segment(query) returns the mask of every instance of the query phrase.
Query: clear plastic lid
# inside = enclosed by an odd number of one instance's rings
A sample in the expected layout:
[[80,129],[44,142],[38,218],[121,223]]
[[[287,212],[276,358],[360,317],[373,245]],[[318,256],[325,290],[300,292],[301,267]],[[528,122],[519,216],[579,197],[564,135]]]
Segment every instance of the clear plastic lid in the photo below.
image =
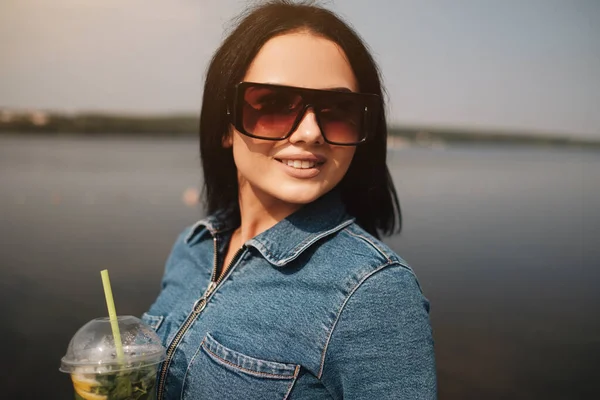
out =
[[80,372],[85,373],[105,373],[137,368],[159,363],[165,359],[165,349],[155,331],[144,323],[140,319],[133,316],[118,316],[118,322],[124,356],[122,360],[118,359],[109,318],[97,318],[92,320],[79,329],[70,341],[66,354],[61,360],[60,371],[68,373]]

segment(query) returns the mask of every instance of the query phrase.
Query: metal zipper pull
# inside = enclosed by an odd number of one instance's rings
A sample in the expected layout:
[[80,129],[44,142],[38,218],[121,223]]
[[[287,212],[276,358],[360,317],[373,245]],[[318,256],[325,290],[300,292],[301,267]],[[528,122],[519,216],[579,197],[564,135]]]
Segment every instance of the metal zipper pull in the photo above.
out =
[[196,315],[202,312],[206,306],[206,298],[207,297],[203,296],[194,303],[194,306],[192,310],[192,313],[196,314]]
[[206,298],[208,298],[212,293],[216,287],[217,286],[217,282],[211,281],[208,286],[203,297]]
[[[213,275],[209,284],[204,294],[195,302],[191,313],[190,313],[172,341],[167,351],[166,359],[163,363],[159,379],[157,385],[157,390],[158,398],[162,398],[164,391],[165,380],[171,360],[177,346],[188,329],[205,308],[207,304],[207,300],[212,294],[220,283],[231,274],[233,268],[239,261],[240,257],[247,248],[244,244],[236,253],[233,258],[232,261],[225,271],[217,281],[213,281],[216,269],[215,267],[213,270]],[[215,241],[215,251],[217,244],[215,239]],[[215,255],[215,266],[217,260]]]

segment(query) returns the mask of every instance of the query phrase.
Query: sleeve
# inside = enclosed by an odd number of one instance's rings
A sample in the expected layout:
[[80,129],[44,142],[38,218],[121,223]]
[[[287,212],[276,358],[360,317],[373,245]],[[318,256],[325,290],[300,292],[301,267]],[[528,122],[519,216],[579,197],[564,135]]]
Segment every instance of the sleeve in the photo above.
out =
[[[163,296],[165,289],[171,284],[178,281],[177,266],[178,262],[186,257],[185,239],[189,233],[189,228],[187,228],[182,232],[180,233],[171,247],[171,249],[166,259],[162,277],[161,276],[159,291],[153,302],[145,313],[145,314],[155,315],[165,315],[173,304],[171,304],[172,296]],[[145,317],[147,320],[147,315]]]
[[187,258],[187,250],[186,239],[190,232],[193,227],[187,227],[179,234],[171,248],[171,250],[166,259],[163,275],[161,281],[161,290],[165,289],[172,277],[175,272],[177,264],[182,260]]
[[325,355],[321,380],[335,399],[411,399],[437,399],[437,386],[433,336],[429,316],[429,301],[424,297],[412,271],[400,265],[392,265],[377,271],[362,282],[347,299],[334,326]]

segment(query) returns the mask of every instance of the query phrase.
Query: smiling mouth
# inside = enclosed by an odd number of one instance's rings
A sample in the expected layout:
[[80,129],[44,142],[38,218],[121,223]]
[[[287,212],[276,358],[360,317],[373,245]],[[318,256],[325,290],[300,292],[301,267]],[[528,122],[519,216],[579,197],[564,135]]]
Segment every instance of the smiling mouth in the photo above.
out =
[[320,166],[324,164],[324,162],[319,162],[304,160],[287,160],[275,159],[279,162],[290,167],[297,169],[309,169],[314,168]]

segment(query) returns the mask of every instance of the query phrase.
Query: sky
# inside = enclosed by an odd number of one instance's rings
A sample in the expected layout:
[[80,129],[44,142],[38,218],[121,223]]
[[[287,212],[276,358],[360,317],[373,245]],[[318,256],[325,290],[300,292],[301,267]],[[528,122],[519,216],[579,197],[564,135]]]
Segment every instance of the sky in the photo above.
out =
[[[320,2],[351,24],[366,41],[381,69],[388,94],[389,123],[416,126],[436,126],[548,133],[600,139],[600,0],[332,0]],[[0,109],[39,109],[65,112],[94,111],[145,114],[199,113],[204,75],[210,58],[220,43],[233,18],[250,3],[239,0],[0,0]]]

